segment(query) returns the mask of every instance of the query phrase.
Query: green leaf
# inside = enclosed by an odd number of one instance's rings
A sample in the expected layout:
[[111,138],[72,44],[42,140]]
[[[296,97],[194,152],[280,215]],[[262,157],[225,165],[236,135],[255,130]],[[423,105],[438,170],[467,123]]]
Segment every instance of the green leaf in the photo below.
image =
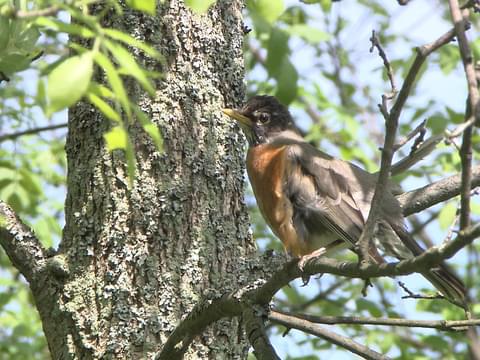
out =
[[70,106],[77,102],[87,91],[93,72],[93,53],[90,51],[80,55],[74,56],[64,61],[51,72],[48,77],[48,81],[46,93],[49,104],[47,114],[50,115],[60,110]]
[[185,0],[185,4],[190,7],[193,11],[199,14],[206,13],[209,8],[212,4],[216,2],[216,0]]
[[138,40],[127,34],[115,29],[104,29],[104,33],[111,38],[122,42],[128,45],[139,49],[143,51],[151,57],[157,59],[163,59],[162,55],[155,49],[147,44],[143,42]]
[[115,94],[107,87],[101,84],[94,82],[92,82],[90,86],[90,92],[100,97],[111,99],[115,99]]
[[443,133],[448,123],[448,120],[442,114],[438,112],[428,118],[427,127],[431,129],[434,135]]
[[295,24],[285,29],[291,35],[298,36],[308,42],[312,44],[317,44],[328,40],[332,37],[327,33],[311,26],[304,24]]
[[298,74],[295,68],[288,58],[286,57],[281,65],[281,69],[276,77],[277,83],[277,90],[275,96],[285,105],[290,104],[295,98],[297,94],[297,88]]
[[141,68],[137,63],[135,59],[124,47],[117,43],[110,41],[106,40],[104,43],[123,69],[125,73],[130,75],[134,77],[147,92],[152,96],[156,93],[152,83],[150,81],[147,76],[146,71]]
[[28,27],[22,32],[20,34],[15,40],[15,44],[18,49],[21,49],[30,52],[37,42],[40,36],[40,32],[36,28],[32,27]]
[[142,125],[145,131],[149,134],[153,141],[158,151],[161,152],[163,151],[163,139],[161,135],[160,131],[157,126],[153,123],[139,107],[135,106],[133,109],[137,118]]
[[319,2],[322,9],[324,13],[329,13],[332,8],[332,0],[319,0],[316,2]]
[[116,97],[122,106],[126,113],[128,118],[131,119],[131,108],[129,100],[121,78],[120,77],[117,70],[110,60],[106,56],[99,52],[97,52],[94,59],[100,67],[104,70],[106,74],[111,87]]
[[10,21],[7,17],[1,16],[0,17],[0,54],[6,50],[9,42],[10,26]]
[[438,63],[441,69],[444,74],[448,74],[452,72],[459,64],[460,60],[460,54],[457,45],[448,44],[440,48],[439,55]]
[[445,230],[449,228],[453,223],[456,215],[457,209],[457,207],[453,204],[455,203],[448,203],[441,209],[439,213],[438,218],[439,225],[442,230]]
[[379,344],[381,350],[384,354],[388,352],[395,344],[395,340],[396,340],[394,333],[385,332],[387,333],[384,333],[382,338]]
[[464,120],[465,114],[463,113],[457,112],[451,108],[447,106],[445,108],[448,115],[448,118],[452,124],[453,123],[459,124],[463,122]]
[[247,4],[251,10],[257,14],[269,23],[271,24],[277,20],[284,11],[285,9],[284,0],[249,0]]
[[37,26],[45,28],[50,29],[57,32],[63,32],[68,34],[73,35],[79,36],[85,38],[91,38],[95,36],[95,33],[89,29],[83,26],[76,24],[69,23],[65,23],[56,19],[51,18],[47,17],[39,17],[34,22]]
[[127,158],[127,171],[129,182],[129,188],[131,189],[133,186],[133,184],[135,177],[136,162],[135,155],[131,142],[127,138],[126,160]]
[[45,113],[47,108],[46,90],[45,81],[41,78],[39,78],[37,84],[37,93],[35,98],[37,103],[41,108]]
[[10,74],[16,72],[22,71],[26,69],[30,66],[31,60],[30,56],[25,54],[17,53],[13,53],[3,56],[0,60],[0,71],[6,74]]
[[[6,167],[0,167],[0,182],[3,180],[12,180],[16,178],[17,174],[17,170]],[[1,185],[0,187],[1,189]]]
[[122,126],[115,126],[109,131],[103,135],[105,140],[107,149],[111,151],[118,149],[127,150],[128,136],[125,130]]
[[101,98],[94,94],[90,93],[88,95],[88,100],[104,114],[107,118],[116,122],[120,122],[121,120],[121,116],[106,102]]
[[156,11],[156,0],[127,0],[126,2],[129,7],[133,9],[141,11],[151,15],[155,15]]
[[382,313],[376,304],[368,300],[362,298],[358,298],[356,301],[357,309],[360,311],[366,311],[372,316],[377,317],[381,317]]
[[270,33],[270,37],[267,46],[267,56],[265,65],[267,69],[269,76],[276,76],[282,69],[284,59],[288,56],[289,52],[288,42],[289,38],[288,34],[284,31],[277,28],[272,28]]

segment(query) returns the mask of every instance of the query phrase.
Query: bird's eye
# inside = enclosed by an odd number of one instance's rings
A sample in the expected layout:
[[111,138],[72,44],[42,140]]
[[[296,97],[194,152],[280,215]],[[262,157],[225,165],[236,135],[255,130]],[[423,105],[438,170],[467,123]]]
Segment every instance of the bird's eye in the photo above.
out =
[[270,114],[268,113],[263,112],[258,114],[258,119],[260,123],[264,124],[268,124],[270,121]]

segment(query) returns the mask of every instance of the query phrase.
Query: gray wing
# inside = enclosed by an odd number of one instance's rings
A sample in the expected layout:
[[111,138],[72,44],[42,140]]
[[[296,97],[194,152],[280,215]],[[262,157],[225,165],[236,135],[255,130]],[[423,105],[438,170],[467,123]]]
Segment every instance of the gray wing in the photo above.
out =
[[[307,239],[327,230],[346,242],[350,248],[354,246],[361,233],[370,208],[370,203],[375,182],[374,176],[358,168],[354,170],[349,163],[334,159],[306,143],[290,145],[288,153],[288,163],[291,167],[289,178],[285,185],[286,193],[294,207],[294,223],[297,227],[297,231],[304,232]],[[360,175],[365,176],[363,180],[356,179]]]

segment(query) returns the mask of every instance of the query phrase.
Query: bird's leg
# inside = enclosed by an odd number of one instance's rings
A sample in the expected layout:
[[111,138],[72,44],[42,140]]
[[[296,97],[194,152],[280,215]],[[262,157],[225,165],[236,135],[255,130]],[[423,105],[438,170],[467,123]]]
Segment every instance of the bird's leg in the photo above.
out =
[[[327,251],[328,250],[326,247],[322,247],[318,249],[309,254],[302,256],[299,261],[298,266],[302,273],[304,272],[304,268],[307,262],[312,259],[324,255]],[[303,287],[304,286],[305,286],[309,283],[310,276],[305,274],[302,274]]]
[[327,248],[326,247],[322,247],[314,251],[309,254],[302,256],[299,261],[298,265],[301,271],[303,272],[305,266],[308,261],[314,258],[319,257],[323,255],[327,252]]

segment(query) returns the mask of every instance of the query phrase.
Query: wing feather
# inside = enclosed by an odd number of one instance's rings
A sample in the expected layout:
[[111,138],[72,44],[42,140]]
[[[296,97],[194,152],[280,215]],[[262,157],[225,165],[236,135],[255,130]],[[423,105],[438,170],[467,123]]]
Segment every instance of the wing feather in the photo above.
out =
[[288,180],[285,185],[286,193],[294,206],[297,218],[305,224],[306,230],[311,237],[323,232],[327,229],[337,237],[348,243],[349,247],[353,247],[361,234],[366,219],[359,203],[355,198],[355,194],[363,194],[361,203],[369,204],[369,196],[365,196],[362,190],[355,186],[351,186],[352,180],[347,177],[354,175],[350,164],[342,161],[336,160],[306,144],[293,144],[289,146],[287,157],[291,171]]

